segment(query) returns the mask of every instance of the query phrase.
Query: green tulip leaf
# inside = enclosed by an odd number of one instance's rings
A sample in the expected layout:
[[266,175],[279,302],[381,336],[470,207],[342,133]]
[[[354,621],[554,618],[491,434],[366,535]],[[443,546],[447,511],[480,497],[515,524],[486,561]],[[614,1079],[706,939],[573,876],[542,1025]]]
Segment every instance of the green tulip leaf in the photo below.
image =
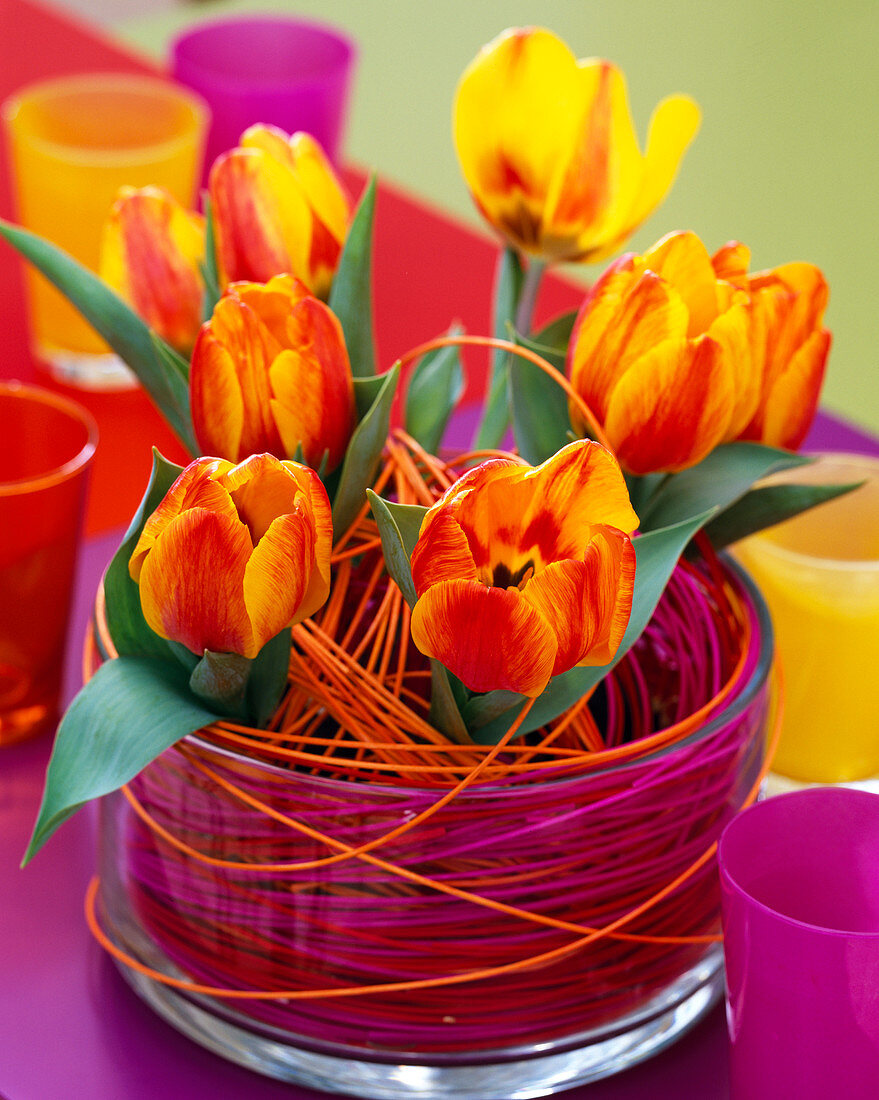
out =
[[713,506],[721,510],[733,503],[745,494],[755,482],[770,473],[812,462],[809,457],[751,442],[736,442],[719,446],[697,465],[665,478],[640,512],[641,530],[645,532],[672,525],[696,515]]
[[151,332],[152,341],[155,354],[161,363],[170,371],[175,371],[188,385],[190,363],[155,332]]
[[473,743],[461,713],[452,685],[452,677],[443,664],[436,659],[430,658],[431,674],[431,689],[430,720],[432,725],[452,741],[458,744]]
[[666,479],[668,475],[660,473],[653,473],[645,475],[634,475],[626,472],[624,475],[632,507],[639,517],[646,511],[654,494]]
[[[544,691],[537,699],[519,731],[519,735],[538,729],[557,717],[598,684],[639,638],[652,616],[681,554],[692,536],[716,513],[711,509],[689,519],[638,537],[633,540],[636,556],[636,576],[632,608],[628,626],[613,661],[602,667],[576,667],[552,679]],[[491,692],[473,698],[465,710],[472,738],[482,744],[495,744],[508,729],[521,709],[520,705],[509,706],[498,716],[486,721],[485,717],[510,700],[496,697],[498,693]]]
[[417,595],[412,577],[410,560],[422,521],[427,509],[416,505],[403,505],[386,501],[368,488],[366,492],[381,538],[383,554],[388,572],[397,585],[410,608],[415,606]]
[[858,488],[863,482],[835,485],[781,484],[754,488],[722,512],[706,526],[706,533],[717,551],[739,540],[807,510]]
[[286,628],[264,645],[256,657],[252,660],[246,688],[246,707],[252,721],[257,728],[265,728],[275,712],[287,685],[292,645],[291,628]]
[[527,341],[528,345],[554,365],[560,372],[564,372],[568,349],[577,315],[577,311],[571,311],[560,315],[550,322]]
[[[182,471],[181,467],[167,461],[154,449],[152,471],[145,494],[120,546],[107,569],[104,580],[107,623],[111,637],[119,655],[152,657],[177,660],[183,647],[176,647],[153,632],[146,622],[141,607],[139,587],[129,574],[128,567],[130,558],[146,522],[161,502],[170,487]],[[194,663],[196,655],[190,655]]]
[[202,318],[206,321],[211,318],[214,308],[222,293],[221,280],[217,260],[217,252],[216,229],[209,192],[205,191],[202,199],[205,221],[205,253],[203,262],[200,266],[201,273],[204,284],[204,292],[202,306]]
[[340,538],[350,526],[364,503],[366,489],[372,484],[379,466],[389,429],[391,409],[399,377],[399,365],[387,373],[370,409],[355,429],[346,452],[333,503],[333,526],[336,539]]
[[[566,394],[552,376],[530,361],[517,357],[510,367],[509,382],[510,403],[512,410],[514,434],[520,454],[532,465],[540,465],[567,444],[571,425]],[[545,358],[562,378],[559,362],[563,363],[564,355],[551,346],[542,344],[539,339],[532,340],[517,336],[517,342]]]
[[0,235],[58,288],[134,372],[177,436],[192,454],[198,453],[190,421],[188,388],[184,379],[155,354],[152,332],[137,315],[96,275],[57,247],[22,228],[0,221]]
[[357,377],[353,379],[354,387],[355,406],[358,422],[364,418],[371,409],[387,379],[386,374],[367,377]]
[[372,243],[377,187],[374,176],[367,185],[350,226],[328,298],[328,304],[341,323],[352,370],[355,377],[375,376],[375,351],[373,329],[372,265]]
[[[436,453],[440,446],[449,420],[463,389],[463,372],[459,346],[437,348],[421,357],[410,377],[407,391],[405,413],[405,424],[407,432],[431,454]],[[459,336],[463,329],[456,325],[449,330],[449,336]]]
[[[508,352],[498,349],[491,356],[491,372],[480,424],[477,430],[474,446],[476,450],[494,449],[500,446],[509,424],[508,385],[508,371],[510,356]],[[496,338],[508,339],[510,328],[514,322],[523,290],[525,274],[519,253],[508,245],[500,253],[497,264],[493,311],[493,333]]]
[[188,688],[188,673],[178,665],[149,658],[123,657],[104,663],[76,697],[61,721],[48,767],[42,802],[23,864],[28,862],[61,824],[85,803],[120,788],[178,740],[216,720],[218,716],[195,700]]

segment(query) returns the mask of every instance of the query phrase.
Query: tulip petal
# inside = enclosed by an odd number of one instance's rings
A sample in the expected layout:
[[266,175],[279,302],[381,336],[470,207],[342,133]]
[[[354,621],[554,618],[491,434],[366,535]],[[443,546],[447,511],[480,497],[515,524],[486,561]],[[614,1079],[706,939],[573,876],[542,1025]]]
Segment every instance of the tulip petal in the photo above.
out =
[[242,451],[241,444],[244,425],[245,407],[241,388],[231,355],[205,326],[196,341],[190,374],[190,400],[192,420],[199,447],[206,453],[225,454],[238,461]]
[[254,545],[264,536],[272,522],[279,516],[294,511],[301,493],[297,480],[280,460],[269,454],[252,455],[224,475],[223,484],[227,490],[241,520],[247,525]]
[[272,411],[286,454],[293,455],[301,442],[305,460],[312,465],[320,464],[324,451],[328,452],[328,471],[335,469],[342,460],[354,426],[354,403],[352,374],[340,324],[328,307],[313,297],[308,297],[294,305],[287,318],[287,342],[290,346],[277,357],[270,368],[270,382],[274,396]]
[[314,557],[314,536],[307,510],[298,504],[293,512],[276,517],[253,550],[244,572],[243,585],[244,600],[253,633],[253,653],[244,654],[252,657],[283,628],[293,625],[304,617],[302,603],[310,580]]
[[[654,273],[644,268],[643,262],[628,258],[615,265],[601,278],[583,303],[574,327],[569,351],[568,370],[572,385],[602,422],[606,418],[612,393],[625,371],[657,345],[672,338],[684,338],[688,325],[688,313],[680,295]],[[572,407],[571,413],[575,426],[582,428],[576,409]]]
[[300,131],[291,136],[290,145],[293,161],[300,185],[315,214],[335,241],[340,242],[345,239],[349,214],[349,203],[326,155],[317,141],[310,134]]
[[310,208],[290,169],[258,148],[238,149],[221,155],[213,165],[210,177],[210,193],[215,214],[218,250],[222,270],[229,281],[245,280],[266,283],[272,276],[287,272],[300,278],[308,285],[312,222]]
[[421,652],[440,661],[471,690],[479,692],[501,689],[536,697],[547,684],[554,664],[557,645],[554,632],[542,615],[515,590],[491,588],[472,580],[452,580],[433,586],[420,598],[412,613],[411,630],[414,643]]
[[575,127],[582,113],[575,107],[582,102],[583,84],[573,54],[559,38],[544,29],[508,30],[483,49],[461,77],[454,106],[454,138],[464,178],[485,216],[525,250],[534,251],[540,244],[543,209],[550,180],[569,159],[575,143]]
[[696,234],[689,232],[671,233],[663,238],[642,257],[648,268],[674,287],[688,311],[689,319],[686,335],[692,337],[705,333],[718,315],[717,279],[707,250]]
[[[269,370],[273,357],[280,350],[274,338],[253,309],[234,294],[227,292],[216,305],[209,325],[203,328],[193,354],[191,384],[194,392],[193,415],[197,438],[213,443],[212,451],[239,462],[249,455],[266,451],[283,457],[281,439],[271,412],[271,391]],[[235,394],[236,387],[241,401],[240,433],[238,434],[239,399]],[[230,361],[234,371],[234,380],[228,370]]]
[[668,340],[648,352],[624,375],[613,393],[605,426],[609,440],[623,467],[636,474],[658,471],[676,471],[698,462],[724,438],[734,404],[732,371],[719,346],[706,336],[694,340]]
[[576,259],[590,252],[606,233],[608,223],[620,208],[627,210],[634,200],[641,175],[641,160],[628,103],[625,81],[619,69],[608,61],[596,60],[579,63],[583,112],[577,121],[575,142],[567,163],[561,162],[562,171],[556,173],[546,201],[544,251],[548,234],[560,238],[557,250],[560,258]]
[[750,262],[750,248],[737,241],[729,241],[714,254],[711,262],[717,279],[725,281],[741,289],[748,290],[748,277],[747,273]]
[[290,275],[275,275],[264,284],[243,282],[231,284],[229,291],[248,306],[271,336],[271,341],[267,342],[269,360],[274,359],[288,343],[288,325],[291,312],[295,304],[308,297],[309,292],[304,283]]
[[204,220],[200,215],[187,211],[168,193],[157,187],[137,189],[126,187],[121,189],[104,230],[101,243],[100,273],[103,280],[119,292],[145,322],[174,347],[189,352],[200,328],[203,285],[198,265],[204,251]]
[[610,661],[618,648],[628,622],[633,594],[635,566],[634,551],[630,541],[620,532],[608,528],[596,530],[582,561],[566,560],[552,563],[531,579],[523,589],[523,597],[535,606],[554,629],[559,644],[552,675],[558,675],[577,665],[604,665]]
[[146,557],[169,524],[187,508],[196,506],[206,508],[237,519],[237,513],[229,495],[215,479],[231,468],[231,463],[215,458],[199,458],[188,465],[175,480],[162,500],[146,521],[129,562],[129,573],[133,580],[138,581]]
[[432,586],[451,579],[472,580],[482,579],[484,583],[490,582],[490,575],[478,577],[473,555],[466,534],[451,511],[444,509],[436,511],[432,509],[425,518],[411,557],[412,578],[417,593],[420,597]]
[[601,445],[589,440],[580,440],[567,445],[539,467],[533,474],[534,492],[520,516],[524,543],[538,546],[545,561],[581,556],[595,523],[604,524],[628,533],[638,526],[638,518],[632,508],[623,474],[615,457]]
[[805,439],[817,409],[831,340],[828,330],[820,330],[811,334],[792,357],[787,367],[777,378],[769,393],[764,396],[764,406],[757,437],[767,445],[797,450]]
[[255,656],[252,632],[244,601],[244,578],[252,543],[246,527],[238,518],[196,507],[180,513],[164,529],[143,562],[139,579],[142,610],[149,626],[162,637],[173,638],[201,657],[206,648],[216,652],[234,652],[249,656]]
[[[647,148],[643,168],[643,182],[636,201],[627,214],[617,240],[623,240],[652,213],[666,195],[676,175],[683,155],[698,131],[701,119],[701,112],[697,104],[688,96],[676,95],[662,100],[653,113],[649,128]],[[604,249],[604,255],[611,255],[615,248]]]
[[319,476],[311,469],[306,466],[287,461],[283,464],[295,478],[308,504],[314,536],[314,562],[309,582],[300,607],[300,618],[309,618],[326,602],[331,586],[331,557],[333,541],[333,523],[331,507],[326,490]]
[[756,322],[753,311],[749,308],[745,293],[732,291],[739,300],[722,311],[707,331],[707,335],[720,347],[722,355],[731,370],[733,403],[730,418],[724,438],[728,441],[736,439],[753,418],[759,404],[761,392],[761,372],[754,356],[753,337]]

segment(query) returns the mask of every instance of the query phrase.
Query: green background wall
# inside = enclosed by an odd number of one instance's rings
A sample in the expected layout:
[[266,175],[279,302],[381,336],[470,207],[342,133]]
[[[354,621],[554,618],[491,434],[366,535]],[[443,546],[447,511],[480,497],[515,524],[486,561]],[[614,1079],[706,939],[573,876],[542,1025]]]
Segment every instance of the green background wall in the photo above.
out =
[[[578,56],[604,56],[620,64],[627,76],[633,114],[642,144],[652,108],[664,95],[678,91],[690,93],[703,106],[703,124],[669,197],[633,240],[634,248],[645,248],[670,229],[695,229],[711,250],[733,237],[751,246],[754,270],[796,259],[818,263],[831,283],[831,303],[826,320],[835,335],[823,400],[827,407],[879,432],[879,315],[876,268],[879,245],[879,0],[737,0],[733,3],[714,0],[467,0],[299,0],[295,3],[217,0],[124,24],[118,33],[139,49],[163,59],[171,33],[190,22],[232,11],[286,11],[311,16],[347,28],[359,42],[361,53],[346,145],[348,158],[475,224],[479,223],[459,175],[450,134],[451,101],[458,76],[480,47],[508,25],[543,24],[562,36]],[[581,275],[594,279],[597,269],[585,268]]]

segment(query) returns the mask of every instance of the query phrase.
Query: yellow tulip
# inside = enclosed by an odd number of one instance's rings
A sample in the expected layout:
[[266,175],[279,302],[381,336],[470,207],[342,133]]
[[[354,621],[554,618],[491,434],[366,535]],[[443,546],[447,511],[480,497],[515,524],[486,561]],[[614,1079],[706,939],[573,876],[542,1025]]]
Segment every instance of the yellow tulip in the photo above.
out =
[[611,62],[600,60],[577,61],[565,43],[544,28],[510,29],[486,46],[464,72],[458,87],[454,108],[454,138],[464,177],[482,214],[516,249],[548,261],[597,261],[614,254],[663,199],[674,179],[680,160],[698,128],[701,112],[687,96],[673,96],[662,101],[653,114],[645,156],[640,153],[630,114],[623,75]]

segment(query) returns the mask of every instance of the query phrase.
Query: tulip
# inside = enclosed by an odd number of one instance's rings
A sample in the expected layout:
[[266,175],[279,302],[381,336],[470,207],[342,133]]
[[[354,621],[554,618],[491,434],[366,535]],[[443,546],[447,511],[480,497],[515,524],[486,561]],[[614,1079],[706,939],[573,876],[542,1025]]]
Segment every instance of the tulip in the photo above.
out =
[[821,325],[829,294],[827,284],[819,269],[808,263],[791,263],[748,276],[749,251],[737,242],[730,242],[715,255],[713,263],[726,279],[745,289],[749,294],[753,318],[752,345],[760,391],[757,406],[751,419],[734,437],[792,450],[798,449],[809,430],[817,408],[832,336]]
[[142,610],[149,627],[162,637],[178,642],[199,656],[208,651],[252,658],[280,631],[315,613],[329,594],[332,524],[329,500],[319,478],[309,468],[264,454],[252,456],[237,466],[218,458],[198,458],[183,471],[146,523],[129,562],[130,575],[139,585]]
[[225,280],[265,282],[277,274],[290,273],[302,281],[313,294],[326,298],[347,231],[349,205],[340,184],[318,143],[308,134],[300,132],[289,137],[273,126],[255,125],[244,133],[239,147],[220,156],[211,169],[209,187],[215,219],[219,263]]
[[253,453],[268,452],[279,458],[294,458],[300,448],[305,461],[316,468],[326,459],[326,471],[332,471],[342,459],[354,426],[353,380],[341,327],[333,312],[290,276],[278,276],[265,284],[233,283],[216,305],[211,320],[202,327],[193,352],[190,377],[192,418],[201,450],[238,462]]
[[[753,362],[748,294],[745,290],[718,278],[706,249],[693,233],[670,234],[642,256],[627,254],[611,265],[587,295],[577,316],[569,347],[567,368],[571,383],[602,426],[608,442],[624,468],[635,474],[677,471],[697,463],[724,439],[735,437],[753,418],[759,397],[759,381]],[[571,414],[575,427],[582,428],[580,414],[572,402]]]
[[635,566],[634,551],[628,535],[637,525],[620,468],[611,454],[598,444],[585,440],[570,444],[536,469],[509,459],[490,460],[471,470],[450,487],[425,515],[411,560],[413,580],[418,598],[411,619],[412,638],[419,651],[440,661],[471,690],[479,692],[500,688],[531,696],[539,695],[552,677],[578,665],[604,665],[612,659],[625,631],[631,608]]
[[168,193],[157,187],[138,188],[122,187],[103,231],[99,271],[103,280],[119,294],[151,328],[176,349],[188,355],[192,348],[202,320],[202,303],[204,288],[199,266],[204,254],[205,241],[204,220],[200,215],[187,211]]
[[543,260],[593,262],[612,255],[666,196],[685,150],[698,129],[700,111],[688,97],[676,96],[662,100],[652,116],[646,155],[641,156],[630,115],[624,77],[614,65],[602,60],[577,61],[566,45],[546,29],[509,29],[484,48],[461,77],[454,106],[454,139],[464,176],[478,207],[488,222],[518,249]]
[[[798,446],[809,427],[817,402],[830,335],[818,329],[827,289],[817,269],[796,263],[752,278],[747,275],[748,249],[734,241],[711,257],[694,233],[673,233],[642,256],[628,254],[612,264],[587,295],[577,316],[569,346],[567,368],[573,387],[595,415],[623,467],[633,473],[675,472],[696,464],[720,443],[749,438],[779,446]],[[573,402],[569,408],[575,428],[584,427],[578,410]]]

